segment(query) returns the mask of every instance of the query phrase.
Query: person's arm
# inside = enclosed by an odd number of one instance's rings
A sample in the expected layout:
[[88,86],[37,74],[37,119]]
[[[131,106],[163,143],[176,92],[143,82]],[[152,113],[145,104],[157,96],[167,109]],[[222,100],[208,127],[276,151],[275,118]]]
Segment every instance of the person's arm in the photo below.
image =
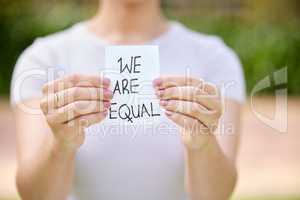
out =
[[[54,143],[55,140],[51,137],[52,132],[48,126],[43,115],[37,115],[27,114],[15,106],[15,115],[17,127],[17,154],[18,160],[17,181],[17,185],[20,196],[25,200],[34,199],[65,199],[65,196],[69,190],[71,182],[73,170],[73,163],[75,151],[69,151]],[[39,107],[39,100],[32,100],[25,104],[34,107]]]
[[186,147],[186,178],[187,190],[190,195],[192,200],[204,199],[207,200],[228,200],[233,192],[237,179],[236,163],[235,162],[237,153],[240,115],[240,107],[239,103],[229,100],[227,101],[227,110],[221,121],[223,127],[228,130],[221,130],[214,135],[211,135],[207,144],[198,150],[191,150]]
[[222,113],[222,104],[216,88],[212,85],[196,79],[184,77],[164,77],[154,81],[154,85],[157,91],[161,106],[166,110],[166,116],[180,126],[182,140],[185,147],[185,162],[186,169],[185,178],[186,190],[191,200],[228,200],[233,191],[237,177],[235,162],[238,143],[238,139],[237,135],[239,126],[239,122],[240,104],[233,101],[226,102],[227,106],[221,122],[225,127],[226,133],[222,132],[224,129],[217,132],[224,135],[214,134],[217,128],[218,123]]
[[[84,140],[84,128],[89,125],[102,121],[107,114],[106,110],[110,104],[110,100],[112,96],[111,92],[107,88],[109,84],[108,81],[103,81],[102,77],[90,76],[74,75],[47,84],[44,88],[44,98],[40,100],[32,100],[22,104],[26,104],[26,110],[20,109],[25,107],[18,105],[14,107],[17,130],[17,152],[18,164],[16,180],[19,193],[23,200],[62,200],[66,199],[71,187],[73,174],[74,162],[76,152]],[[33,107],[37,110],[41,107],[40,114],[34,114],[29,112],[28,107]]]

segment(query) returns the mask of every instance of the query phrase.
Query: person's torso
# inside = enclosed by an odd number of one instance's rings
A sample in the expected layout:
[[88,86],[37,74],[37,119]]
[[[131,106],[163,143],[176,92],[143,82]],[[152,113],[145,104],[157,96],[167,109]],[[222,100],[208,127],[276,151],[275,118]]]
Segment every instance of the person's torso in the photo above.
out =
[[[76,156],[74,184],[71,199],[81,199],[96,200],[100,199],[111,200],[129,199],[134,200],[140,199],[147,200],[183,200],[187,198],[184,189],[184,149],[178,129],[175,124],[163,116],[162,121],[135,126],[128,126],[117,124],[113,124],[107,120],[86,129],[86,140],[79,150]],[[159,50],[161,75],[170,75],[191,76],[206,79],[210,73],[207,67],[214,67],[216,46],[220,42],[217,38],[205,36],[199,41],[200,35],[189,31],[178,23],[173,23],[169,31],[158,38],[147,43],[147,45],[159,45]],[[55,36],[48,38],[49,48],[53,53],[54,64],[60,76],[74,73],[99,74],[105,69],[105,48],[107,44],[88,32],[84,24],[79,24],[68,30]]]
[[[76,161],[74,185],[73,192],[75,197],[79,199],[95,199],[117,200],[121,199],[166,200],[182,200],[186,199],[184,188],[184,165],[183,148],[178,130],[175,124],[174,124],[163,115],[162,121],[134,126],[129,126],[117,124],[111,124],[108,120],[90,127],[86,131],[86,140],[78,152]],[[186,51],[185,47],[180,44],[161,41],[152,41],[149,45],[159,45],[160,62],[162,75],[183,75],[191,73],[195,76],[201,77],[201,68],[191,68],[191,66],[199,66],[199,62],[195,60],[195,56],[189,54],[185,55]],[[65,63],[68,67],[67,73],[86,73],[99,74],[105,70],[105,46],[95,39],[95,43],[89,42],[83,43],[80,49],[70,47],[69,53],[69,57],[65,57]],[[174,52],[169,50],[174,48]]]

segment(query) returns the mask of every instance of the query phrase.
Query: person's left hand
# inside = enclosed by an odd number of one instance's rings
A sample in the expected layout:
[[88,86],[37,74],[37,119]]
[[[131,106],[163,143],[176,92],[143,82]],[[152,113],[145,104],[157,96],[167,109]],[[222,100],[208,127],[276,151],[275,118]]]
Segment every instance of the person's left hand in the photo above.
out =
[[152,81],[157,95],[160,100],[160,105],[166,110],[165,113],[167,117],[181,127],[181,134],[184,145],[191,150],[199,149],[208,143],[209,138],[212,136],[218,125],[219,119],[222,113],[222,105],[218,90],[215,86],[198,79],[187,77],[162,77]]

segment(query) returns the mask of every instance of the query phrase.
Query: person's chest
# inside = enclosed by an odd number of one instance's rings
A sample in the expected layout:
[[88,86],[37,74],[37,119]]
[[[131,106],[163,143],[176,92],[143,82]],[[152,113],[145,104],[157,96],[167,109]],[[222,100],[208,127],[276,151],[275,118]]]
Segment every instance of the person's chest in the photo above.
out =
[[[124,125],[117,123],[112,123],[107,120],[89,127],[85,132],[85,140],[76,157],[75,184],[75,190],[89,190],[90,194],[94,193],[96,195],[102,194],[104,197],[113,196],[121,198],[121,195],[136,195],[135,191],[139,188],[145,192],[152,195],[153,199],[158,199],[159,195],[170,195],[172,199],[175,199],[183,194],[184,155],[179,130],[175,124],[163,116],[160,120],[152,123],[151,121],[135,126]],[[61,61],[61,65],[66,66],[66,74],[80,73],[99,75],[105,70],[105,48],[91,45],[81,45],[80,48],[76,47],[70,49],[66,54]],[[186,71],[185,66],[193,66],[192,62],[188,63],[177,55],[161,49],[160,54],[160,70],[162,75],[183,75]],[[125,181],[127,189],[119,191],[119,194],[114,193],[114,187],[123,187]],[[102,185],[96,192],[94,189],[95,185]],[[131,178],[132,182],[128,182]]]

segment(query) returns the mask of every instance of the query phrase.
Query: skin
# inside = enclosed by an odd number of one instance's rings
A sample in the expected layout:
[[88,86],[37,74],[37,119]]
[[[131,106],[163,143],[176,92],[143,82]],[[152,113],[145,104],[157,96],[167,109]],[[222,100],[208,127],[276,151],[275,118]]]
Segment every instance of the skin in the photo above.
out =
[[[29,114],[16,107],[15,112],[17,127],[17,150],[18,159],[17,182],[18,189],[22,199],[66,199],[68,193],[69,193],[72,181],[74,164],[74,159],[77,149],[84,143],[84,128],[95,123],[98,123],[105,119],[112,97],[112,93],[108,88],[110,83],[109,79],[98,76],[78,75],[74,74],[64,78],[50,82],[43,87],[44,98],[37,100],[32,100],[26,104],[32,107],[40,107],[42,112],[38,115]],[[56,94],[59,98],[54,98]]]
[[[106,117],[112,94],[108,87],[110,82],[107,78],[99,76],[76,75],[76,74],[46,84],[43,89],[44,98],[30,100],[25,104],[40,110],[40,114],[34,115],[25,112],[17,105],[14,109],[17,131],[17,150],[18,166],[16,179],[18,190],[22,198],[31,200],[66,199],[72,184],[74,170],[74,160],[77,151],[84,141],[84,128],[95,123],[99,123]],[[166,110],[166,116],[181,127],[181,134],[182,142],[185,148],[185,180],[186,190],[191,200],[224,200],[229,198],[235,186],[237,175],[235,164],[238,145],[238,140],[240,112],[241,105],[234,101],[227,99],[223,108],[217,89],[212,85],[204,81],[189,77],[160,77],[153,82],[161,107]],[[161,13],[159,0],[103,0],[99,12],[88,24],[88,29],[96,35],[113,44],[139,44],[156,37],[168,29],[168,23]],[[225,127],[231,125],[233,132],[229,135],[218,135],[217,123],[220,119]]]
[[[185,179],[186,189],[189,195],[192,200],[206,199],[217,200],[229,198],[235,186],[237,173],[235,167],[235,161],[237,149],[237,140],[236,136],[229,136],[223,135],[217,139],[215,132],[222,114],[222,103],[216,87],[211,84],[201,80],[189,77],[176,77],[164,77],[154,80],[154,85],[157,95],[160,100],[160,105],[165,109],[166,116],[178,125],[179,124],[182,141],[185,147],[185,161],[186,168]],[[236,129],[239,123],[238,119],[240,106],[236,102],[228,100],[228,109],[234,113],[224,113],[222,122],[226,125],[233,123]],[[225,137],[232,137],[230,139]]]

